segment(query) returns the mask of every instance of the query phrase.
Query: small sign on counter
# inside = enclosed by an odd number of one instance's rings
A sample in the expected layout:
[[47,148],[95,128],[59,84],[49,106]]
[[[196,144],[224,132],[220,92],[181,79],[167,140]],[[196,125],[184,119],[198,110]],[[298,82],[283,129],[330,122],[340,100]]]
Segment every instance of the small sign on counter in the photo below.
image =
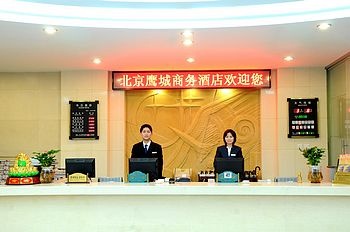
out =
[[75,174],[68,175],[67,179],[67,183],[90,183],[88,176],[84,174],[80,173],[73,173]]

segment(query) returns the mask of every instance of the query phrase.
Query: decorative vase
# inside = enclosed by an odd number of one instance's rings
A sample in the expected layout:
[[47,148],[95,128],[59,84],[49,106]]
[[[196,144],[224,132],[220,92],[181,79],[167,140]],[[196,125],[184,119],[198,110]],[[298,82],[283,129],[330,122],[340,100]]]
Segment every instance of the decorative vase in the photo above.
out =
[[40,174],[40,182],[43,183],[50,183],[52,182],[54,178],[54,173],[55,175],[53,168],[54,167],[42,167]]
[[309,171],[308,176],[308,180],[312,183],[320,183],[322,181],[323,177],[321,170],[321,167],[317,165],[311,165]]

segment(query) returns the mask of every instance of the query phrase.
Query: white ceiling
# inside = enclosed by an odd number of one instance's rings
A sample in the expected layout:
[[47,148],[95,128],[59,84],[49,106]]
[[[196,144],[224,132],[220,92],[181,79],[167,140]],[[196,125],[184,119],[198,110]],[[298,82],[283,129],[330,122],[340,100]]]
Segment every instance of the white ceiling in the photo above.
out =
[[[19,18],[5,19],[0,2],[0,72],[25,71],[53,71],[87,69],[120,70],[124,71],[143,70],[194,70],[217,69],[271,69],[287,67],[320,66],[324,67],[350,51],[350,15],[331,19],[309,20],[305,22],[285,23],[281,24],[277,21],[271,25],[247,26],[232,26],[203,28],[203,23],[199,28],[191,27],[194,34],[194,44],[190,47],[184,47],[181,43],[180,35],[184,28],[162,29],[128,29],[124,27],[107,27],[69,26],[65,23],[56,23],[59,32],[54,35],[47,35],[42,30],[49,20],[33,23],[32,19],[19,20]],[[332,27],[327,31],[318,31],[316,25],[324,21],[331,23]],[[124,1],[113,1],[85,1],[95,5],[99,2],[114,4]],[[96,65],[91,62],[94,57],[102,58],[102,64]],[[282,59],[287,55],[292,55],[296,59],[291,62],[287,62]],[[209,4],[220,3],[224,6],[233,1],[214,1]],[[186,63],[186,57],[194,57],[197,61],[193,63]],[[247,1],[250,7],[252,2],[259,3],[273,2],[277,1]],[[279,2],[301,2],[299,1],[278,1]],[[44,3],[49,1],[30,1]],[[55,3],[68,1],[50,1]],[[84,1],[72,1],[76,3]]]

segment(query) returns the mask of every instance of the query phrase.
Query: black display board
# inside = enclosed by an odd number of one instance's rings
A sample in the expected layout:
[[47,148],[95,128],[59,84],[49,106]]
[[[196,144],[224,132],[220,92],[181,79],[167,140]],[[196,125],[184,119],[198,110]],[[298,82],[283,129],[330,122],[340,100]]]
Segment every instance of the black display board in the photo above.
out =
[[77,102],[69,101],[70,107],[70,134],[69,139],[99,139],[97,127],[98,123],[97,118],[98,113],[97,108],[99,101],[89,102]]
[[318,102],[318,98],[310,99],[293,99],[289,98],[287,99],[289,106],[289,129],[288,138],[299,137],[312,137],[316,138],[319,137],[318,129],[317,108]]

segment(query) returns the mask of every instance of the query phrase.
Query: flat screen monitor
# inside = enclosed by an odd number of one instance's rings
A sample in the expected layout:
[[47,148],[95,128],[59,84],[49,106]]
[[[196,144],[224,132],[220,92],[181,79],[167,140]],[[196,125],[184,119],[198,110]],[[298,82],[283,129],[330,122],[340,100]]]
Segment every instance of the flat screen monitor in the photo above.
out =
[[156,179],[158,179],[158,158],[129,158],[129,174],[136,171],[139,171],[146,174],[149,174],[149,181],[152,182]]
[[91,178],[95,178],[95,158],[66,158],[65,160],[65,164],[66,176],[76,173],[80,173],[85,174],[91,179]]
[[244,174],[244,158],[233,158],[229,157],[231,158],[215,158],[214,162],[214,166],[215,172],[219,174],[226,171],[230,171],[237,174],[239,173],[240,177],[240,179],[242,179]]

